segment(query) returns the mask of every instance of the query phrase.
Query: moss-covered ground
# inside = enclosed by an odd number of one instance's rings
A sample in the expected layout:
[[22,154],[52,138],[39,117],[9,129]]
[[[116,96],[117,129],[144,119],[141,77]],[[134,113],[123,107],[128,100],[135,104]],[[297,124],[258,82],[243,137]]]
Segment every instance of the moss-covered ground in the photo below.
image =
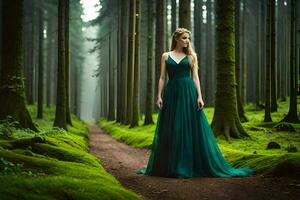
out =
[[17,125],[7,120],[1,122],[0,127],[0,199],[8,200],[13,199],[43,200],[60,199],[94,199],[140,199],[136,194],[122,187],[120,183],[111,175],[106,172],[102,166],[100,161],[87,152],[88,146],[88,130],[87,125],[72,116],[73,123],[73,127],[68,126],[68,132],[57,128],[52,128],[52,124],[54,119],[54,108],[44,108],[44,119],[36,119],[36,105],[28,106],[30,113],[41,132],[37,133],[27,130],[17,128]]
[[[250,120],[246,122],[242,125],[251,137],[247,139],[233,139],[229,142],[222,136],[218,137],[217,140],[220,148],[224,156],[233,166],[238,167],[247,166],[252,168],[255,174],[265,173],[274,175],[287,176],[300,179],[300,124],[289,124],[285,123],[284,126],[288,125],[296,130],[292,131],[276,129],[275,126],[279,124],[281,119],[288,113],[288,100],[283,102],[278,102],[278,112],[273,112],[272,115],[273,122],[268,123],[263,122],[264,116],[264,110],[258,110],[251,104],[245,106],[246,117]],[[149,125],[143,126],[143,118],[139,121],[140,127],[130,128],[128,126],[122,125],[113,121],[108,121],[103,119],[98,122],[98,125],[106,132],[112,135],[112,137],[127,144],[137,148],[146,148],[150,149],[151,147],[156,125]],[[214,110],[210,106],[203,109],[210,123],[211,122]],[[280,149],[265,149],[270,141],[276,142],[280,145]],[[297,149],[297,152],[288,152],[287,147],[291,149]],[[154,116],[154,121],[157,122],[157,113]]]

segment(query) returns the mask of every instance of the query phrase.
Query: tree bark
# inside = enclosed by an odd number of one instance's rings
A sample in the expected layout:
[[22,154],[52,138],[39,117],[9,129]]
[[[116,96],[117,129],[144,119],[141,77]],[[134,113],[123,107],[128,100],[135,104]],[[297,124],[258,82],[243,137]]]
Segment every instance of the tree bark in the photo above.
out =
[[[2,16],[0,13],[0,78],[1,76],[2,62],[2,34],[3,30],[2,23]],[[0,0],[0,12],[1,14],[3,10],[2,5],[2,0]]]
[[122,34],[122,39],[121,46],[122,44],[121,51],[122,49],[121,58],[121,76],[122,85],[121,89],[122,97],[122,102],[121,111],[122,109],[121,116],[121,123],[124,124],[126,123],[127,115],[127,99],[128,95],[127,90],[127,78],[128,60],[129,56],[128,55],[128,39],[127,34],[128,36],[129,8],[129,1],[122,1],[122,24],[121,26],[122,30],[121,36]]
[[127,87],[127,112],[126,123],[124,124],[130,124],[132,119],[133,95],[133,78],[134,66],[135,42],[135,16],[136,4],[136,0],[130,0],[129,17],[129,27],[128,42],[129,40],[128,49],[128,62]]
[[121,107],[122,107],[123,93],[124,91],[120,88],[122,88],[122,83],[121,79],[122,75],[122,68],[121,63],[122,63],[121,59],[122,49],[121,51],[122,46],[121,41],[122,43],[121,37],[122,39],[122,30],[121,32],[122,26],[122,17],[125,17],[121,14],[125,14],[121,12],[123,12],[123,5],[122,1],[118,0],[118,8],[117,28],[117,89],[116,87],[117,92],[117,96],[116,101],[117,99],[116,118],[116,122],[120,123],[121,121],[122,110]]
[[[248,66],[247,59],[247,39],[246,20],[246,0],[243,0],[242,19],[243,19],[242,28],[242,58],[241,73],[241,77],[242,77],[240,81],[241,85],[241,93],[239,94],[240,98],[241,104],[238,108],[242,108],[242,105],[247,103],[247,64]],[[239,112],[242,114],[242,111]]]
[[112,33],[110,31],[109,35],[108,44],[109,42],[108,55],[108,63],[109,61],[108,68],[108,73],[109,85],[108,106],[109,104],[108,111],[108,115],[107,119],[110,121],[114,121],[115,119],[115,110],[114,93],[114,66],[112,63],[112,56],[111,52],[113,47],[111,44],[111,37]]
[[65,78],[66,84],[65,82],[66,90],[66,123],[72,126],[72,123],[70,109],[70,68],[70,48],[69,29],[70,19],[69,21],[70,15],[70,1],[68,0],[64,0],[66,1],[65,14]]
[[53,43],[54,38],[54,34],[55,28],[54,21],[53,17],[49,17],[50,19],[48,20],[47,33],[48,33],[47,38],[48,43],[47,46],[48,51],[47,60],[47,75],[46,79],[47,84],[46,89],[46,104],[49,108],[52,103],[51,98],[52,100],[53,90],[53,81],[54,75],[53,75],[54,70],[53,69],[55,65],[54,63],[55,59],[54,56],[55,52],[54,41]]
[[213,119],[212,126],[215,136],[219,135],[224,134],[226,139],[230,141],[231,137],[238,138],[244,136],[249,136],[245,131],[242,126],[239,118],[237,109],[236,90],[235,67],[235,59],[234,36],[234,0],[216,0],[216,12],[217,10],[216,24],[217,30],[216,28],[217,49],[216,53],[217,75],[217,82],[215,107]]
[[44,46],[44,26],[43,7],[43,0],[40,0],[39,3],[39,8],[38,12],[39,18],[39,58],[38,77],[38,95],[37,114],[37,118],[42,119],[43,117],[43,103],[44,85],[44,52],[43,54]]
[[235,0],[235,69],[236,83],[237,83],[236,87],[237,105],[238,112],[241,122],[245,122],[249,120],[247,118],[245,115],[244,109],[242,103],[240,95],[240,89],[239,91],[240,85],[240,70],[241,66],[240,57],[240,0]]
[[291,46],[290,51],[290,94],[289,109],[288,113],[281,121],[289,122],[294,123],[299,123],[299,120],[297,112],[297,88],[298,84],[297,81],[298,74],[296,64],[296,46],[297,42],[296,27],[296,21],[297,5],[295,0],[291,0],[291,22],[290,43]]
[[256,71],[255,91],[255,101],[256,109],[258,110],[260,107],[260,102],[261,96],[260,98],[261,90],[260,92],[261,86],[261,59],[262,55],[261,48],[261,11],[261,3],[263,2],[258,2],[257,5],[258,15],[256,16],[257,18],[256,34],[257,44],[257,54]]
[[8,116],[12,116],[12,118],[20,123],[21,127],[29,128],[35,131],[38,131],[33,123],[29,113],[25,105],[24,77],[23,74],[23,5],[23,1],[15,0],[8,1],[3,1],[2,20],[4,29],[2,37],[2,49],[6,49],[2,53],[2,63],[0,83],[0,103],[1,107],[0,112],[0,119],[4,119]]
[[212,56],[212,50],[213,52],[212,45],[212,3],[214,3],[210,0],[209,0],[206,2],[207,8],[207,14],[206,33],[206,68],[210,70],[207,70],[206,72],[206,76],[205,83],[206,81],[205,87],[205,91],[210,91],[206,93],[206,105],[211,106],[213,105],[213,86],[212,82],[213,78],[213,73],[211,69],[213,69]]
[[[172,33],[176,30],[177,26],[177,5],[176,0],[171,0],[171,31]],[[196,4],[196,1],[195,2]]]
[[[152,88],[153,82],[153,51],[152,53],[153,45],[153,0],[147,0],[148,14],[148,25],[147,52],[147,85],[146,104],[145,117],[144,121],[144,125],[153,124],[154,124],[153,117],[152,118],[153,110],[153,86]],[[175,0],[175,4],[176,6],[176,2]],[[171,2],[174,3],[174,1]]]
[[199,71],[201,66],[200,64],[201,58],[201,45],[202,29],[201,31],[202,25],[202,12],[198,12],[201,11],[202,11],[202,1],[195,1],[194,18],[194,38],[195,50],[197,54]]
[[276,73],[277,75],[276,68],[276,39],[275,41],[276,35],[276,25],[275,12],[276,14],[275,7],[275,0],[272,0],[271,3],[270,19],[271,33],[271,112],[273,112],[277,111],[277,86]]
[[273,0],[268,0],[267,11],[267,31],[266,29],[267,34],[266,51],[266,73],[265,71],[266,78],[266,82],[265,101],[265,111],[264,122],[270,122],[272,121],[271,114],[271,107],[270,103],[271,99],[271,58],[272,60],[271,51],[271,22],[270,24],[271,16],[271,1]]
[[140,54],[140,36],[141,16],[141,0],[136,0],[136,12],[135,17],[136,15],[135,24],[135,43],[134,70],[134,78],[133,97],[133,103],[132,118],[130,127],[132,128],[137,126],[139,125],[139,121],[140,103]]
[[35,5],[35,1],[32,1],[31,20],[31,35],[30,42],[31,40],[30,50],[30,54],[29,52],[30,58],[30,66],[28,70],[27,83],[28,90],[27,95],[27,103],[29,104],[33,104],[34,102],[34,90],[33,92],[34,86],[34,77],[35,59],[35,50],[34,52],[35,46],[35,10],[36,6]]
[[191,0],[179,0],[179,27],[189,29],[187,30],[191,30]]
[[66,50],[66,16],[66,8],[67,0],[60,0],[58,4],[58,56],[57,77],[57,85],[56,106],[56,111],[55,115],[54,126],[56,126],[64,129],[67,130],[67,123],[66,118],[67,120],[66,111],[67,111],[66,104]]
[[[156,5],[156,29],[155,48],[155,98],[156,96],[155,100],[156,102],[158,91],[158,86],[160,75],[161,61],[161,57],[163,53],[166,49],[165,44],[165,22],[164,24],[165,18],[165,14],[166,16],[165,10],[166,4],[165,0],[157,0]],[[157,107],[155,107],[154,111],[158,111]]]

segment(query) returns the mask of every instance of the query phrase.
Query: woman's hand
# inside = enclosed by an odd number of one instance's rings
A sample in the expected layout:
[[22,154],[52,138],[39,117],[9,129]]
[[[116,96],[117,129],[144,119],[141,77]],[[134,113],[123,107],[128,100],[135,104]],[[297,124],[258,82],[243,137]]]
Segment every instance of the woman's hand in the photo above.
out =
[[159,109],[161,110],[162,106],[162,99],[163,98],[159,97],[158,96],[156,104]]
[[204,104],[203,99],[199,97],[197,100],[198,111],[199,110],[201,110],[203,108]]

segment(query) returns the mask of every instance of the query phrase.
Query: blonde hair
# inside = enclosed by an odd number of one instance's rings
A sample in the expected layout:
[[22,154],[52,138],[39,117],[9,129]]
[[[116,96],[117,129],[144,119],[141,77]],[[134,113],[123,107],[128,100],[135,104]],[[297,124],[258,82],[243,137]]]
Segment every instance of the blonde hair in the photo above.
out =
[[[183,52],[187,55],[191,68],[195,67],[196,66],[198,70],[198,68],[197,55],[194,50],[190,42],[187,47],[183,47]],[[171,51],[173,51],[176,47],[177,43],[176,39],[177,39],[184,33],[188,33],[191,41],[191,33],[188,29],[184,28],[178,28],[173,32],[172,36],[171,47]]]

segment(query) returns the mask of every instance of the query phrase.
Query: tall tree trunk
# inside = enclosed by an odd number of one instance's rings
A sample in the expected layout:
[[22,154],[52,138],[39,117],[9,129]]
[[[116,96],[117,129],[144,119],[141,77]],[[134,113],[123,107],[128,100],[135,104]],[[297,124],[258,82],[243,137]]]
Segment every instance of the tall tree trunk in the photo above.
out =
[[[242,56],[241,75],[241,90],[240,97],[242,105],[247,103],[247,67],[248,63],[247,62],[247,36],[248,38],[246,27],[246,0],[243,0],[243,8],[242,17],[243,21],[242,26]],[[239,108],[242,108],[240,105]]]
[[127,79],[128,59],[129,58],[128,51],[128,36],[127,38],[128,32],[129,12],[129,1],[122,1],[122,27],[122,31],[121,35],[122,35],[122,43],[121,51],[122,49],[121,58],[121,72],[122,78],[121,76],[122,85],[121,89],[122,95],[122,104],[121,111],[122,109],[121,118],[121,123],[125,125],[127,117],[127,99],[128,95],[127,90]]
[[6,49],[2,53],[2,63],[0,83],[0,103],[1,107],[0,112],[0,119],[4,119],[8,116],[10,116],[15,120],[19,122],[21,126],[25,128],[29,128],[35,131],[38,131],[33,123],[29,113],[25,105],[24,77],[23,74],[23,35],[22,37],[23,29],[23,1],[15,0],[8,1],[3,1],[2,19],[3,27],[5,27],[2,37],[2,49]]
[[122,34],[121,36],[122,30],[121,32],[122,26],[122,17],[125,17],[122,15],[122,11],[123,7],[122,1],[118,0],[118,4],[119,4],[117,11],[118,9],[117,28],[117,89],[116,87],[117,92],[117,96],[116,101],[117,99],[116,118],[116,122],[120,123],[121,122],[122,108],[121,110],[122,105],[123,95],[122,87],[121,74],[122,76],[121,55],[122,54],[121,47],[122,47],[121,40]]
[[48,32],[47,39],[48,43],[47,50],[48,48],[48,53],[47,58],[48,56],[47,63],[47,74],[46,78],[47,82],[46,89],[46,104],[49,108],[52,102],[51,100],[53,92],[52,86],[53,78],[54,78],[53,73],[53,69],[55,65],[54,63],[54,59],[55,49],[53,39],[54,41],[54,34],[55,28],[54,21],[53,17],[48,16],[50,17],[49,18],[47,28],[47,34]]
[[[164,21],[166,29],[165,32],[165,40],[166,50],[169,50],[170,48],[169,39],[171,34],[169,29],[168,22],[167,18],[166,17]],[[168,10],[168,5],[167,7],[168,3],[168,0],[166,0],[166,4],[165,9],[166,16],[167,16]]]
[[[24,11],[28,11],[26,12],[24,12],[24,17],[23,15],[24,21],[24,26],[23,31],[24,43],[23,47],[24,55],[23,63],[24,61],[24,70],[23,68],[24,73],[25,81],[24,79],[25,89],[25,94],[27,98],[29,96],[27,96],[29,88],[28,85],[28,74],[31,67],[30,64],[30,35],[31,37],[30,30],[31,26],[30,25],[30,12],[32,9],[30,4],[31,3],[27,1],[25,2],[24,0],[24,8],[23,6]],[[2,31],[0,26],[0,32]],[[1,17],[0,20],[2,20]],[[1,5],[1,1],[0,3]],[[1,10],[0,12],[1,14]],[[1,37],[0,39],[1,41]]]
[[189,29],[187,30],[191,30],[191,0],[179,0],[179,27]]
[[261,48],[261,28],[260,30],[261,24],[261,3],[263,2],[258,2],[257,5],[258,14],[257,17],[256,36],[257,42],[257,56],[256,71],[255,91],[255,99],[256,109],[259,109],[260,105],[260,101],[261,97],[260,98],[261,91],[260,93],[261,83],[261,59],[262,55]]
[[266,78],[266,82],[265,101],[265,112],[264,121],[266,122],[270,122],[272,121],[271,114],[271,107],[270,103],[271,99],[271,58],[272,60],[271,51],[271,21],[270,23],[271,17],[271,1],[273,0],[268,0],[267,11],[267,33],[266,52],[266,73],[265,71]]
[[171,32],[173,33],[177,27],[177,5],[176,0],[171,0]]
[[212,90],[211,94],[212,96],[212,105],[214,106],[215,97],[214,92],[216,89],[216,64],[215,60],[216,54],[215,56],[216,48],[216,39],[215,41],[216,34],[215,23],[216,13],[215,11],[216,5],[215,1],[212,1],[211,6],[212,7],[211,10],[212,20],[211,24],[213,28],[212,29],[212,34],[211,38],[212,42],[211,51],[211,57],[212,63],[211,61],[212,69],[212,74],[211,78]]
[[[153,0],[147,0],[148,13],[148,28],[147,33],[148,31],[147,40],[147,84],[146,103],[146,107],[145,114],[144,125],[153,124],[154,124],[153,117],[152,118],[153,110],[153,86],[152,88],[153,82],[153,72],[152,74],[153,68],[153,50],[152,52],[153,46]],[[172,5],[173,6],[174,1],[172,1]],[[173,18],[172,20],[172,25],[173,23]],[[176,1],[175,0],[175,5],[176,5]],[[172,11],[173,11],[173,7],[172,7]],[[176,24],[176,19],[175,22]]]
[[297,42],[296,29],[296,15],[297,11],[296,9],[297,7],[296,0],[291,0],[291,22],[290,43],[291,46],[290,51],[290,93],[289,110],[288,114],[282,119],[282,121],[294,123],[299,123],[299,120],[297,112],[297,85],[298,85],[297,81],[298,74],[297,76],[296,57],[296,46]]
[[281,75],[280,82],[280,97],[281,101],[286,101],[286,60],[287,54],[286,50],[287,36],[286,32],[287,32],[286,28],[287,24],[285,20],[286,20],[286,10],[287,10],[286,6],[283,5],[284,2],[283,2],[279,5],[281,5],[279,9],[281,14],[283,16],[279,18],[280,22],[281,22],[279,26],[278,24],[279,27],[283,27],[285,28],[280,28],[281,34],[282,35],[277,38],[282,38],[281,43],[281,47],[279,48],[281,60],[280,58],[280,62],[281,68],[280,77]]
[[105,70],[105,73],[103,75],[103,89],[104,87],[103,92],[103,98],[102,96],[103,100],[103,117],[107,117],[108,111],[107,113],[108,103],[108,96],[107,87],[108,83],[107,85],[108,80],[107,76],[107,72]]
[[[261,16],[262,20],[261,21],[262,26],[261,27],[262,31],[261,32],[261,42],[262,46],[261,59],[261,72],[260,70],[261,76],[261,91],[260,95],[261,99],[260,98],[261,102],[264,102],[265,100],[265,94],[266,88],[265,90],[266,82],[265,84],[266,78],[265,73],[267,58],[266,50],[267,44],[266,45],[267,39],[266,41],[267,29],[267,1],[263,1],[262,3],[261,1],[261,11],[262,9]],[[264,108],[264,105],[261,105],[261,108]]]
[[135,42],[135,18],[136,4],[136,0],[130,0],[129,13],[129,27],[128,42],[129,40],[128,49],[128,62],[127,87],[127,112],[126,123],[124,124],[130,124],[132,119],[133,96],[133,78],[134,66]]
[[[288,88],[289,82],[289,72],[290,66],[289,62],[290,60],[289,58],[290,54],[289,49],[290,41],[289,36],[290,38],[290,33],[289,31],[291,27],[290,26],[291,22],[290,24],[289,17],[289,13],[288,15],[287,12],[283,18],[283,22],[285,25],[283,31],[283,53],[283,67],[284,69],[282,73],[283,77],[284,85],[283,92],[282,101],[286,101],[289,92]],[[290,9],[285,6],[285,12],[286,12]]]
[[69,29],[70,19],[69,21],[70,15],[70,1],[68,0],[64,0],[66,1],[65,14],[65,58],[65,78],[66,84],[65,82],[66,90],[66,123],[70,125],[72,125],[71,115],[70,110],[70,77],[69,79],[70,71],[70,46],[69,33]]
[[[100,114],[100,118],[106,117],[104,111],[106,105],[105,104],[105,79],[104,74],[103,72],[99,78],[99,83],[100,81],[99,85],[100,95],[101,100],[100,101],[101,105]],[[101,54],[101,49],[100,51],[100,56]]]
[[242,126],[238,115],[237,108],[236,92],[235,67],[235,60],[234,37],[234,0],[216,0],[216,12],[217,10],[216,24],[217,30],[216,28],[217,50],[216,54],[217,74],[217,82],[216,95],[214,115],[213,117],[212,126],[215,136],[219,135],[224,134],[227,140],[230,140],[231,137],[238,138],[242,136],[249,136],[245,131]]
[[[282,49],[282,42],[284,39],[283,40],[282,28],[279,29],[277,28],[276,40],[277,44],[276,50],[277,60],[277,69],[276,74],[277,84],[276,89],[277,87],[277,99],[281,97],[282,96],[281,91],[282,93],[282,85],[281,87],[282,81],[282,58],[283,54]],[[283,8],[282,7],[282,3],[284,2],[278,2],[277,6],[276,7],[276,17],[275,15],[276,22],[276,26],[279,27],[283,27],[282,21],[281,19],[283,15],[282,12]]]
[[111,53],[113,46],[112,48],[111,41],[111,35],[112,33],[110,31],[109,35],[108,44],[109,42],[108,55],[108,63],[109,61],[108,67],[108,71],[109,87],[108,104],[109,106],[108,111],[108,115],[107,119],[110,121],[114,121],[115,119],[115,109],[114,87],[114,66],[112,63],[112,57],[113,55]]
[[136,12],[135,17],[136,15],[135,26],[135,42],[134,71],[134,80],[133,99],[133,105],[132,118],[130,128],[138,126],[139,119],[140,105],[140,72],[140,36],[141,16],[141,0],[136,0]]
[[[155,100],[156,102],[158,91],[158,85],[160,77],[161,59],[161,57],[163,53],[166,49],[165,44],[165,17],[166,13],[165,12],[166,3],[165,0],[157,0],[156,5],[156,29],[155,48],[155,98],[156,96]],[[155,111],[157,111],[157,107],[155,107]]]
[[[206,33],[206,65],[207,69],[213,69],[212,60],[212,3],[214,3],[210,0],[208,0],[207,3],[207,14]],[[213,102],[213,92],[212,85],[213,75],[212,71],[214,70],[207,70],[206,73],[206,77],[205,82],[206,80],[205,89],[205,90],[209,92],[206,93],[206,103],[208,106],[212,106]]]
[[67,111],[66,104],[66,98],[67,100],[66,93],[66,25],[66,8],[68,0],[60,0],[58,4],[58,56],[57,77],[57,85],[56,106],[56,110],[54,122],[54,126],[56,126],[64,129],[67,130],[67,125],[66,118],[67,120],[66,111]]
[[33,104],[34,102],[34,90],[33,92],[34,86],[34,75],[35,61],[34,57],[35,57],[35,20],[35,10],[36,6],[35,5],[35,1],[32,1],[31,3],[32,8],[31,13],[31,28],[30,43],[31,41],[30,50],[30,54],[29,52],[30,58],[30,65],[27,74],[27,86],[25,87],[29,88],[27,90],[27,103],[29,104]]
[[195,5],[194,14],[194,37],[195,51],[196,51],[198,56],[197,56],[199,68],[198,72],[199,76],[200,77],[201,77],[200,74],[201,70],[200,68],[202,67],[200,63],[201,63],[201,47],[202,29],[201,31],[202,25],[202,12],[199,11],[202,11],[202,0],[200,1],[194,1]]
[[237,105],[238,112],[241,122],[245,122],[248,121],[248,120],[245,115],[244,109],[242,103],[240,95],[240,89],[239,91],[240,85],[240,68],[241,64],[240,59],[240,0],[235,0],[235,69],[236,87]]
[[44,27],[43,8],[43,0],[40,0],[39,3],[39,11],[38,9],[39,17],[39,58],[38,77],[38,97],[37,114],[37,118],[43,119],[43,103],[44,85],[44,56],[43,52],[44,48]]
[[277,111],[277,89],[276,70],[276,39],[275,41],[276,35],[276,30],[275,23],[276,25],[275,18],[275,12],[276,14],[275,7],[275,0],[272,0],[271,3],[270,24],[271,22],[271,112],[273,112]]
[[[2,62],[2,34],[3,30],[2,23],[2,16],[0,13],[0,78],[1,76]],[[0,12],[1,14],[3,10],[2,7],[2,0],[0,0]]]

